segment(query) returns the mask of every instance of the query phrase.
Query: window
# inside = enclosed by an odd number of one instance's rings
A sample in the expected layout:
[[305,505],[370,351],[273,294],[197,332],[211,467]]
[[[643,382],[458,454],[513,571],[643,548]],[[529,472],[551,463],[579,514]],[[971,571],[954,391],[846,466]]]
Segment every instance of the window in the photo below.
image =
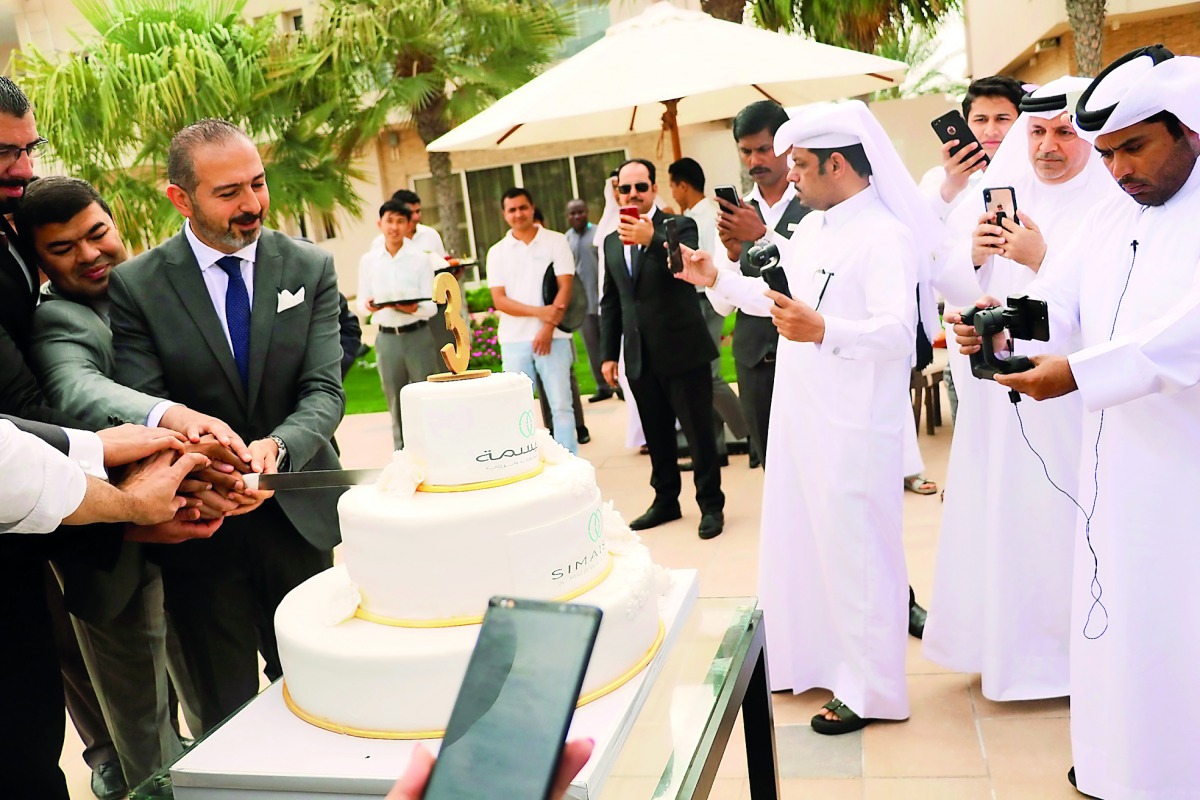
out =
[[[421,199],[422,223],[433,228],[442,234],[443,240],[447,239],[446,230],[450,227],[447,223],[447,214],[439,205],[432,177],[425,177],[414,180],[412,188]],[[459,237],[465,251],[464,253],[447,253],[452,256],[469,254],[472,250],[468,227],[466,210],[463,199],[462,173],[457,172],[452,174],[452,188],[456,212],[456,225],[459,231]]]
[[599,220],[605,207],[604,191],[609,179],[609,174],[627,159],[626,152],[621,150],[574,157],[574,164],[579,196],[587,202],[589,214],[589,218],[593,223]]
[[600,4],[582,3],[577,0],[556,0],[556,4],[565,12],[573,15],[577,33],[563,42],[562,48],[556,59],[565,60],[602,38],[611,23],[609,3]]
[[569,158],[558,159],[521,164],[522,184],[532,195],[538,208],[544,216],[546,229],[562,232],[567,228],[565,208],[567,202],[574,197]]
[[480,278],[486,277],[486,254],[489,248],[502,239],[508,233],[508,227],[503,218],[501,204],[501,197],[505,190],[516,185],[515,174],[512,165],[468,172],[466,177],[475,249],[476,254],[482,265]]

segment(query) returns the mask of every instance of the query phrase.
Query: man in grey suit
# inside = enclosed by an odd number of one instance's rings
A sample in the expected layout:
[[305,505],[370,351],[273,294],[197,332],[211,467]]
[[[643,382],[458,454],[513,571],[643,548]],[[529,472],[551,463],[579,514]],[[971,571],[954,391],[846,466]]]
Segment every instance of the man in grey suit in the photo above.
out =
[[[336,469],[340,465],[330,441],[344,412],[345,397],[341,386],[337,283],[330,255],[262,225],[269,203],[265,170],[255,145],[238,127],[221,120],[202,120],[177,132],[168,151],[168,198],[187,220],[180,234],[121,266],[110,277],[111,319],[118,381],[145,394],[177,401],[227,421],[248,443],[254,472]],[[312,490],[271,496],[264,492],[248,514],[230,517],[210,539],[183,544],[154,554],[162,569],[166,610],[177,631],[188,673],[194,685],[202,732],[213,727],[258,691],[257,652],[264,657],[268,679],[281,676],[273,624],[274,609],[289,590],[332,564],[331,549],[340,539],[336,510],[340,490]]]
[[[114,382],[115,362],[108,322],[108,282],[112,269],[128,258],[107,204],[87,181],[54,175],[30,184],[15,221],[31,243],[40,267],[50,281],[34,314],[30,346],[30,357],[50,405],[93,427],[104,427],[113,418],[146,420],[163,401]],[[129,786],[135,786],[182,751],[173,717],[172,683],[188,709],[192,697],[177,647],[169,649],[160,570],[145,558],[139,543],[126,542],[112,571],[66,562],[54,565],[63,582],[72,625]],[[194,446],[213,459],[224,458],[230,465],[241,462],[212,436]],[[223,515],[186,524],[209,536],[223,523]],[[237,510],[239,503],[226,501],[225,510]]]

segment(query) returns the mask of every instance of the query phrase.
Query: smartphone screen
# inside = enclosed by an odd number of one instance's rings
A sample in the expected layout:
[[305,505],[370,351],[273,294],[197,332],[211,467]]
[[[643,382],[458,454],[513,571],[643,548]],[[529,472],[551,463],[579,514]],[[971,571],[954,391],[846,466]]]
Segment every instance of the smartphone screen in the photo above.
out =
[[995,213],[998,220],[1001,215],[1016,220],[1017,207],[1014,187],[991,187],[983,190],[985,210],[990,213]]
[[668,256],[668,266],[671,272],[675,274],[682,272],[683,268],[683,259],[680,247],[680,243],[676,219],[670,216],[665,223],[665,229],[667,242]]
[[715,196],[735,206],[740,206],[741,202],[737,191],[735,187],[731,185],[723,185],[715,187],[714,192]]
[[601,609],[587,606],[492,597],[450,719],[435,767],[423,800],[480,800],[497,798],[544,799],[549,795],[600,623]]

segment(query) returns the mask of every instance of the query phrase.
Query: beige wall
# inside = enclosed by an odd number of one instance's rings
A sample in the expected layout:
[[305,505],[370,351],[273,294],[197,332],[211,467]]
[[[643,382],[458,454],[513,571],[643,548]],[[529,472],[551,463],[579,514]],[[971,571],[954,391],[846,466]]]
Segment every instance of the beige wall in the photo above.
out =
[[[969,68],[974,77],[1003,73],[1034,82],[1043,82],[1074,70],[1073,43],[1063,0],[964,0]],[[1194,30],[1200,17],[1200,4],[1194,0],[1107,0],[1103,59],[1105,63],[1136,47],[1160,42],[1181,53],[1200,54],[1200,42]],[[1060,37],[1059,47],[1035,52],[1038,41]]]

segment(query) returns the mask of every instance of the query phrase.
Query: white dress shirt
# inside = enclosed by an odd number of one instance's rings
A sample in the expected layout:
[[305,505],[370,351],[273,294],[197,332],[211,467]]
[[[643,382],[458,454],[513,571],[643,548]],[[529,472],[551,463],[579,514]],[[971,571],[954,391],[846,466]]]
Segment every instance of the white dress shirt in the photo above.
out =
[[394,256],[384,247],[371,249],[360,259],[358,291],[359,311],[365,315],[371,315],[373,324],[401,328],[432,317],[436,314],[436,305],[432,299],[419,301],[415,312],[409,313],[393,308],[384,308],[373,312],[368,306],[368,301],[391,301],[432,297],[435,270],[445,264],[443,259],[418,247],[413,240],[405,240]]
[[[547,267],[553,264],[555,276],[575,275],[574,255],[565,235],[538,226],[534,238],[527,244],[515,238],[511,231],[488,251],[487,264],[489,288],[504,288],[506,296],[518,302],[531,306],[545,306],[542,288]],[[501,344],[508,342],[532,342],[542,328],[542,320],[533,316],[515,316],[499,311],[498,338]],[[570,338],[572,334],[555,328],[553,338]]]
[[[444,258],[446,257],[446,251],[439,233],[431,227],[418,222],[413,234],[409,239],[419,250],[423,250]],[[385,249],[383,234],[378,234],[372,241],[369,250]]]
[[[36,437],[19,430],[9,420],[0,420],[0,533],[48,533],[56,529],[64,519],[76,510],[83,500],[87,484],[85,473],[79,464]],[[78,437],[71,435],[81,433],[68,431],[73,448]]]

